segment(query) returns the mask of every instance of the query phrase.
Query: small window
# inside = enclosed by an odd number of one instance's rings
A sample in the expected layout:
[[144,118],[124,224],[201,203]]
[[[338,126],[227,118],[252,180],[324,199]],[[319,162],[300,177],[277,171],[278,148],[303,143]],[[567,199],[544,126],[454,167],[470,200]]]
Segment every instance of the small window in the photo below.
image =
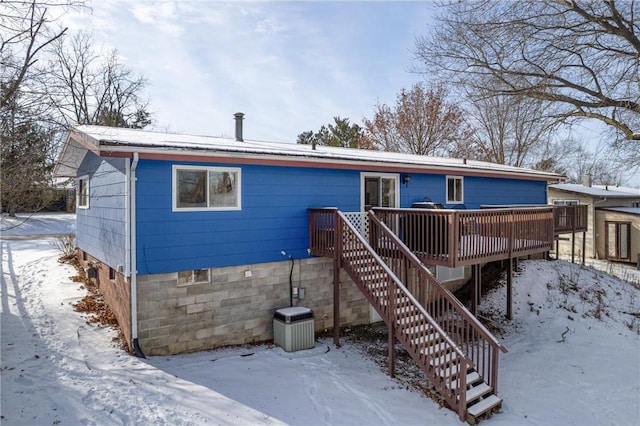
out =
[[197,270],[183,271],[178,273],[178,286],[185,286],[189,285],[198,284],[208,283],[210,280],[209,273],[209,269],[199,269]]
[[636,201],[632,202],[632,207],[636,208],[640,208],[640,201]]
[[79,178],[78,177],[77,186],[77,192],[76,196],[77,202],[77,207],[85,209],[89,208],[89,176],[84,176]]
[[447,176],[446,179],[447,189],[446,187],[447,195],[446,193],[447,204],[460,204],[464,203],[463,192],[463,177],[453,176]]
[[555,199],[557,200],[553,200],[553,205],[556,206],[562,206],[579,205],[578,200],[568,199]]
[[173,211],[182,211],[223,210],[240,210],[241,204],[240,178],[241,174],[239,168],[201,167],[189,166],[173,166]]
[[115,269],[114,269],[110,267],[109,270],[109,280],[115,280],[116,278],[116,273]]

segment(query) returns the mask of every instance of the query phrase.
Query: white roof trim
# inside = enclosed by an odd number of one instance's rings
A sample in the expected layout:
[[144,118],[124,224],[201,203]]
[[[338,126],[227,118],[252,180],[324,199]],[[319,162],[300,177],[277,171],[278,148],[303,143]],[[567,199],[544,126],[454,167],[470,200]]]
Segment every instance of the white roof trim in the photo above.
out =
[[324,146],[317,145],[315,150],[309,145],[256,141],[236,141],[236,139],[152,132],[143,130],[82,125],[75,128],[71,139],[81,135],[88,141],[97,141],[100,152],[123,153],[131,153],[135,152],[153,154],[176,155],[195,155],[204,157],[243,158],[257,158],[274,161],[300,161],[319,164],[332,164],[389,167],[407,169],[416,173],[425,168],[434,170],[503,175],[541,179],[551,181],[563,179],[561,175],[534,170],[479,161],[437,157],[431,157],[388,152]]

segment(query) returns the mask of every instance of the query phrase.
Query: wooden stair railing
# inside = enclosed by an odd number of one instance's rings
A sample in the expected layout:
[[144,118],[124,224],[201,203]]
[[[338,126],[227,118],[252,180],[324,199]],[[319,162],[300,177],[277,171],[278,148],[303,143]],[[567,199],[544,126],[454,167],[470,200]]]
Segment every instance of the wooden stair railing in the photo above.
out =
[[[382,318],[395,338],[401,343],[445,401],[458,415],[461,420],[474,423],[477,418],[502,403],[497,394],[498,351],[507,351],[464,307],[451,293],[447,291],[416,257],[374,214],[370,212],[370,241],[384,241],[379,247],[381,254],[375,251],[338,209],[312,209],[310,232],[312,253],[326,256],[338,254],[337,259]],[[389,264],[383,259],[385,250],[394,250],[394,257],[387,258]]]
[[[454,342],[467,358],[469,363],[473,368],[468,371],[474,375],[470,378],[477,380],[474,386],[469,388],[467,401],[470,414],[477,417],[502,402],[496,395],[498,390],[498,363],[499,353],[508,351],[462,304],[452,293],[443,286],[440,282],[386,224],[379,219],[374,211],[369,211],[369,241],[377,245],[377,252],[397,276],[403,277],[404,284],[441,328]],[[474,405],[474,399],[482,389],[485,393],[483,400]],[[485,411],[477,412],[481,406],[489,406]],[[385,257],[385,252],[391,256]]]

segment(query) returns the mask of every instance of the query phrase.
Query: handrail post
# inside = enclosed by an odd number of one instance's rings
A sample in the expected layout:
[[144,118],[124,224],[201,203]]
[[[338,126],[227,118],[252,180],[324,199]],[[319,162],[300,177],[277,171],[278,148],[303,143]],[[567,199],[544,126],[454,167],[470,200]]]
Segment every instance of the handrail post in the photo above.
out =
[[449,215],[450,221],[448,237],[449,241],[449,263],[450,267],[456,267],[458,262],[458,245],[459,225],[459,213],[455,211]]
[[395,377],[395,350],[394,346],[395,336],[396,308],[397,289],[392,280],[388,280],[388,304],[389,308],[388,319],[388,368],[390,377]]
[[493,347],[491,351],[492,355],[492,366],[491,381],[490,385],[493,387],[495,395],[496,394],[498,393],[498,353],[497,348]]
[[333,337],[335,347],[340,347],[340,342],[339,338],[340,334],[340,275],[342,252],[342,222],[336,209],[333,214],[334,232],[334,251],[333,274],[333,325]]
[[459,394],[458,405],[458,413],[460,421],[465,422],[467,414],[467,397],[466,399],[467,388],[466,377],[468,368],[467,363],[465,359],[461,359],[460,365],[459,378],[459,384],[457,390]]

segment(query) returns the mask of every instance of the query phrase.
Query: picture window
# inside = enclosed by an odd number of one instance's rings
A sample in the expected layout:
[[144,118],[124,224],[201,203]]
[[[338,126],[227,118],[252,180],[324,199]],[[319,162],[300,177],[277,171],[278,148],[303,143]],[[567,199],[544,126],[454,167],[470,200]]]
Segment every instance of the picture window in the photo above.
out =
[[230,210],[241,210],[241,172],[239,168],[204,167],[186,166],[173,166],[173,211]]

